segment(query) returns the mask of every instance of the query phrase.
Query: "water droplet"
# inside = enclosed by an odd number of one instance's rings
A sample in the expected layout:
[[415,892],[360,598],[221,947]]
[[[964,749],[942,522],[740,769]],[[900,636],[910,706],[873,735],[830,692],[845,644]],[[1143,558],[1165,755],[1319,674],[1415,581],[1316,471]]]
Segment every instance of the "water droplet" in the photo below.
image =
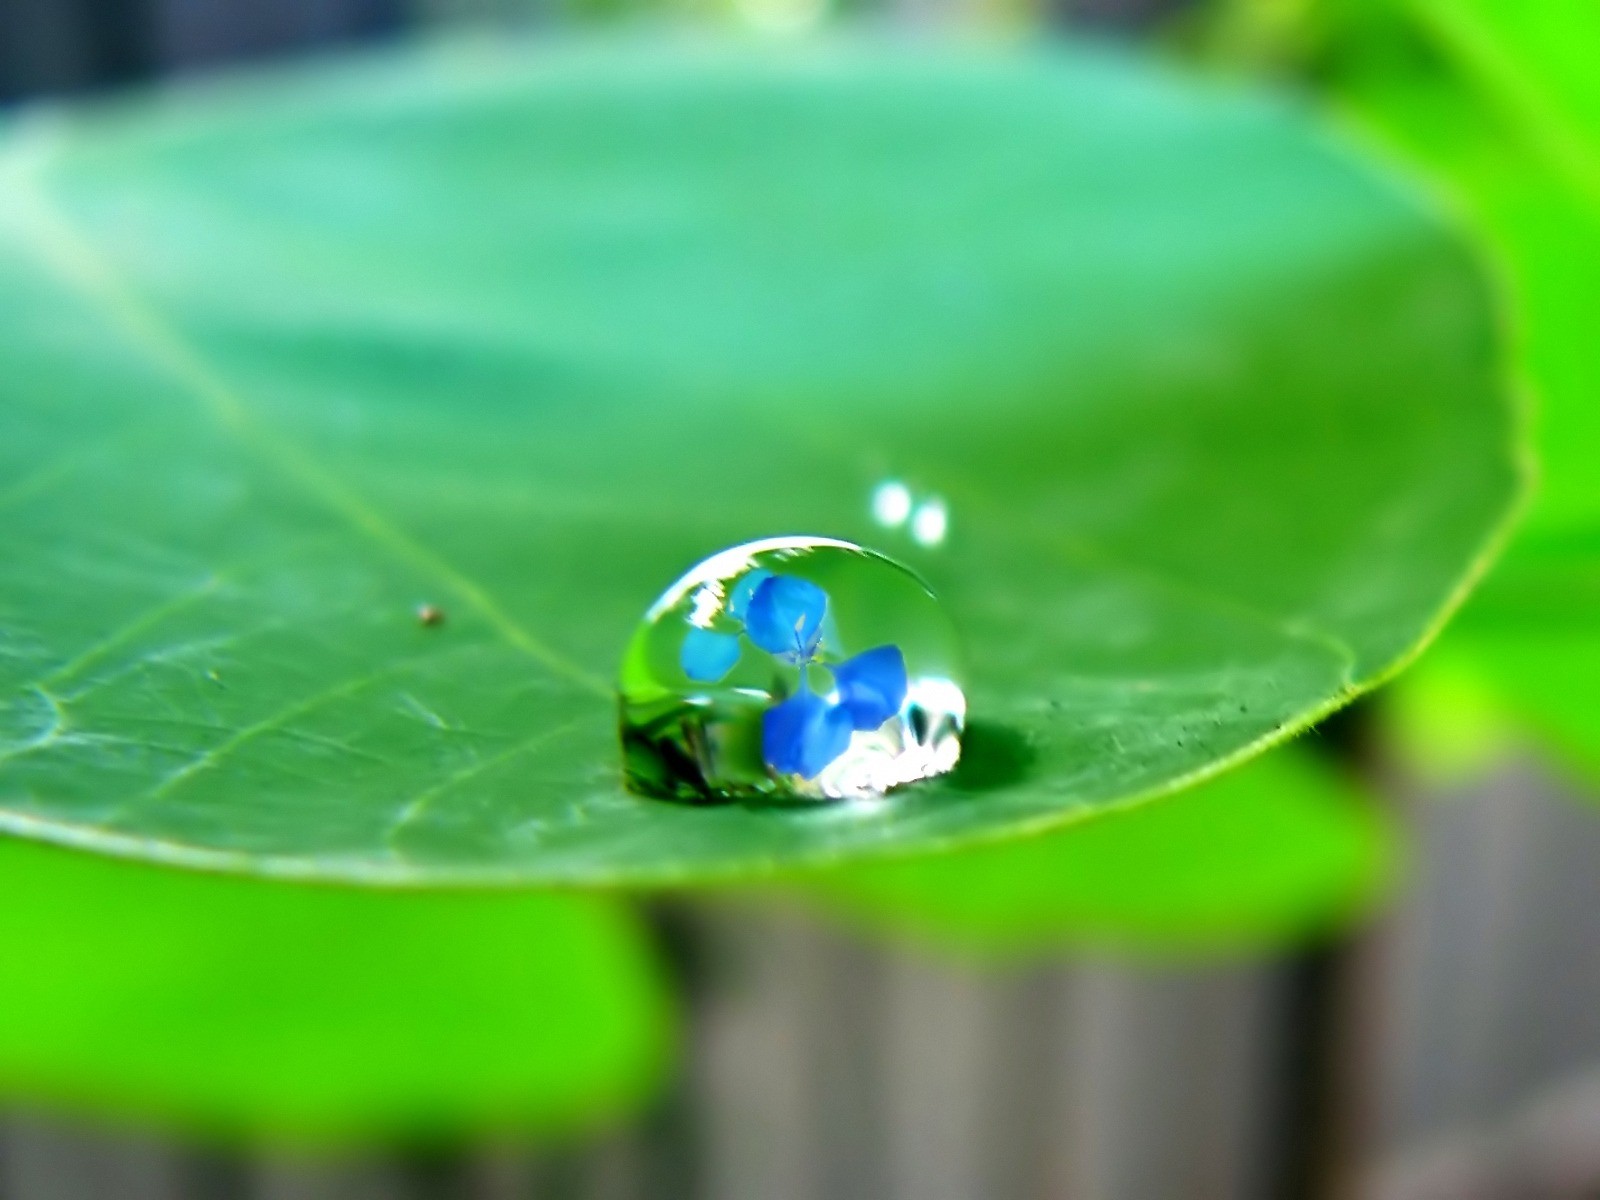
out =
[[707,558],[672,585],[650,609],[629,642],[619,677],[620,722],[628,782],[637,792],[690,801],[877,797],[897,786],[948,772],[958,760],[966,706],[955,636],[948,619],[927,587],[907,569],[879,554],[839,540],[794,537],[748,543]]

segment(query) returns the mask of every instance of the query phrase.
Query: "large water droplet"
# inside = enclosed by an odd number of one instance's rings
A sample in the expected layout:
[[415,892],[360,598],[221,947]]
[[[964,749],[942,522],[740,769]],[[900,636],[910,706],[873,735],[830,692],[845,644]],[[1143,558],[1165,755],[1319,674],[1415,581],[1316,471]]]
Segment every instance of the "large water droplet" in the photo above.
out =
[[897,786],[951,771],[958,758],[966,707],[956,641],[950,622],[927,587],[910,571],[881,555],[840,540],[794,537],[748,543],[716,554],[690,570],[653,604],[628,644],[619,679],[621,732],[629,786],[646,794],[690,801],[877,797]]

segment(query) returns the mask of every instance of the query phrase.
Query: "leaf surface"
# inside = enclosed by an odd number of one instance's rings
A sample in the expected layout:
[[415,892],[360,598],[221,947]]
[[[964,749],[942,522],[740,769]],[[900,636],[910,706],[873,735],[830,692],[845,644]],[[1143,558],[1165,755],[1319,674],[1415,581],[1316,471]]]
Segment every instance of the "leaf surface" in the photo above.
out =
[[[901,52],[850,44],[779,51],[572,46],[525,53],[469,43],[240,81],[12,125],[0,172],[0,829],[126,854],[254,873],[378,882],[691,880],[1033,832],[1176,789],[1281,739],[1397,669],[1432,632],[1478,570],[1518,487],[1515,422],[1497,371],[1498,335],[1477,269],[1435,218],[1283,103],[1095,51]],[[801,811],[673,807],[621,790],[610,679],[629,628],[663,587],[699,557],[752,537],[799,532],[847,537],[906,559],[931,581],[966,636],[974,722],[991,732],[958,775],[880,804]],[[932,548],[872,523],[871,492],[887,477],[946,503],[949,533]]]

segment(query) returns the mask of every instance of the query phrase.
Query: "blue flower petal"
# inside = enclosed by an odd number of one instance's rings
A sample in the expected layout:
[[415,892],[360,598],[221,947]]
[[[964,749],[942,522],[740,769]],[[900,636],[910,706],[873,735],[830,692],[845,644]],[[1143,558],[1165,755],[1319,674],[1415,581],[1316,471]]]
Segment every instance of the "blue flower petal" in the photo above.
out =
[[686,676],[700,682],[717,682],[726,676],[740,657],[740,644],[737,636],[692,626],[685,635],[680,652],[680,664]]
[[806,780],[813,779],[848,749],[853,730],[848,712],[809,691],[802,691],[763,712],[762,732],[763,758],[779,774],[795,774]]
[[886,645],[865,651],[844,662],[831,667],[838,694],[838,705],[849,714],[853,727],[862,731],[875,730],[899,711],[905,699],[908,687],[907,671],[903,655],[898,646]]
[[793,661],[805,660],[814,656],[828,599],[822,588],[807,580],[791,576],[773,575],[759,583],[750,599],[746,611],[746,631],[755,644],[768,652]]
[[730,617],[744,621],[750,600],[758,587],[767,579],[772,578],[772,572],[762,568],[757,568],[748,572],[738,579],[729,591],[725,605],[725,610]]

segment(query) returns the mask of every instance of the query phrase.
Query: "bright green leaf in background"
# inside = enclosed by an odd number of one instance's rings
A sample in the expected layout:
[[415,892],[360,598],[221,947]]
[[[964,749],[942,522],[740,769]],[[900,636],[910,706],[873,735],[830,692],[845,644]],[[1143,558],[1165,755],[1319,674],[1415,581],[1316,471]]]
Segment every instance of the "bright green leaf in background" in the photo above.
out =
[[[1499,696],[1498,708],[1542,732],[1567,758],[1600,776],[1600,486],[1600,355],[1596,354],[1594,314],[1600,310],[1600,72],[1596,71],[1600,10],[1579,0],[1534,4],[1505,0],[1430,0],[1391,7],[1388,26],[1370,26],[1369,35],[1338,46],[1338,95],[1357,117],[1435,179],[1485,237],[1516,298],[1520,363],[1539,400],[1540,496],[1525,529],[1441,648],[1437,681],[1417,680],[1450,719],[1406,724],[1407,742],[1431,760],[1453,756],[1461,724],[1481,727],[1489,693]],[[1451,695],[1467,698],[1465,710],[1451,703]],[[1467,673],[1476,671],[1482,684],[1466,684]]]
[[[14,832],[174,862],[340,880],[670,881],[1029,832],[1186,784],[1297,729],[1392,672],[1427,637],[1479,567],[1518,487],[1515,425],[1498,372],[1498,336],[1474,265],[1432,216],[1279,102],[1090,52],[898,53],[854,47],[768,52],[499,48],[467,44],[15,122],[4,136],[0,217],[0,825]],[[670,806],[621,791],[609,680],[630,625],[665,584],[706,552],[784,531],[849,536],[911,560],[947,599],[969,647],[976,740],[961,774],[882,804],[790,811]],[[949,503],[949,539],[929,550],[870,523],[870,490],[888,476]],[[422,602],[446,611],[442,625],[414,619]]]
[[1371,801],[1324,764],[1300,749],[1283,749],[1168,801],[1112,814],[1077,828],[937,857],[853,866],[821,876],[811,887],[820,899],[867,923],[958,951],[1008,954],[1059,948],[1064,943],[1079,947],[1189,952],[1258,949],[1328,929],[1364,910],[1392,869],[1393,828]]
[[3,840],[0,857],[0,1091],[68,1107],[197,1126],[211,1133],[319,1141],[381,1135],[439,1137],[563,1132],[619,1113],[655,1082],[667,1060],[668,1006],[643,934],[617,905],[594,897],[516,893],[397,894],[210,876],[118,862],[16,840]]

